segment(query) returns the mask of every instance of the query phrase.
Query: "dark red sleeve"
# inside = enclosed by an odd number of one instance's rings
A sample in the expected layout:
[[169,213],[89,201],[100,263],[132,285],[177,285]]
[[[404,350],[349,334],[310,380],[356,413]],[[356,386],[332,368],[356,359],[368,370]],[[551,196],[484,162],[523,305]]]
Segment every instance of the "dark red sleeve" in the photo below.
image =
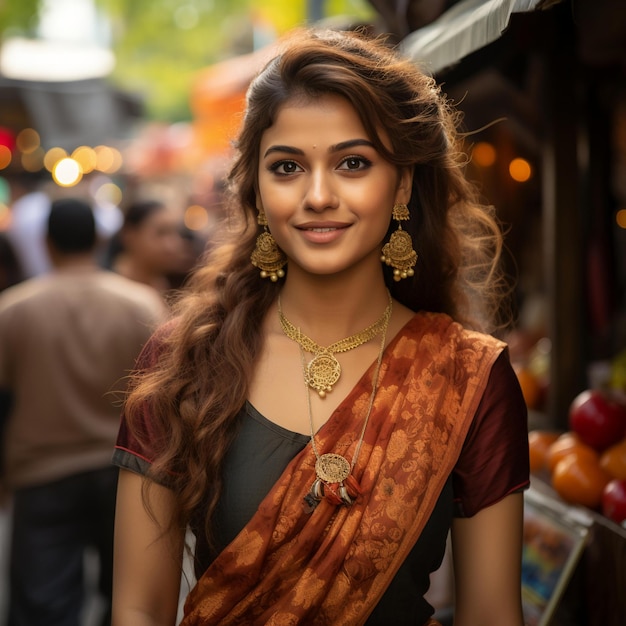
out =
[[453,473],[453,481],[456,515],[460,517],[471,517],[484,508],[494,504],[509,494],[527,488],[529,484],[529,467],[527,410],[518,380],[509,361],[508,352],[504,351],[493,365],[487,386],[467,436],[459,459]]
[[[153,447],[162,437],[155,427],[151,417],[149,403],[145,402],[140,413],[134,416],[132,428],[129,423],[125,410],[122,410],[121,421],[113,456],[113,463],[120,467],[145,474],[153,459]],[[157,364],[159,356],[162,352],[162,332],[157,332],[149,340],[144,347],[137,360],[135,369],[137,373],[150,370]]]

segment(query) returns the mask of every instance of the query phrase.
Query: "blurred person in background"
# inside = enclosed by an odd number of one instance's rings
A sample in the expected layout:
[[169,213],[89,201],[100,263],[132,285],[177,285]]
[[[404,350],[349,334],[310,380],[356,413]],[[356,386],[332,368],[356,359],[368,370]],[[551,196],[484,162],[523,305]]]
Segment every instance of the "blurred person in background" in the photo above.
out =
[[132,280],[149,285],[165,294],[175,285],[172,279],[190,270],[186,243],[182,235],[182,218],[179,212],[171,208],[164,202],[152,199],[137,201],[129,205],[124,212],[124,221],[121,229],[111,242],[108,266],[115,272]]
[[[17,171],[9,176],[11,218],[7,232],[7,236],[17,257],[25,278],[30,278],[50,272],[52,265],[46,241],[47,222],[52,201],[64,193],[56,187],[50,187],[51,179],[47,172],[35,172]],[[102,247],[122,226],[122,216],[119,208],[111,204],[93,203],[92,208],[95,220],[99,246]],[[90,194],[85,191],[85,202]]]
[[119,427],[119,400],[136,357],[155,326],[164,320],[167,310],[157,291],[100,268],[94,256],[97,240],[95,219],[91,206],[82,200],[69,198],[53,201],[48,219],[47,248],[55,270],[46,275],[27,280],[1,293],[0,304],[0,423],[4,422],[2,484],[12,499],[8,625],[13,626],[78,626],[84,602],[84,559],[86,547],[94,548],[99,556],[99,587],[106,607],[101,624],[110,624],[111,562],[117,469],[111,466],[111,449]]
[[0,292],[7,288],[12,286],[20,282],[24,279],[24,275],[16,254],[12,245],[7,236],[6,232],[0,232]]
[[44,189],[46,182],[50,179],[48,173],[19,171],[8,177],[10,193],[11,220],[7,232],[8,239],[17,257],[25,278],[29,278],[48,272],[50,268],[50,262],[45,243],[46,233],[46,221],[49,213],[51,199]]

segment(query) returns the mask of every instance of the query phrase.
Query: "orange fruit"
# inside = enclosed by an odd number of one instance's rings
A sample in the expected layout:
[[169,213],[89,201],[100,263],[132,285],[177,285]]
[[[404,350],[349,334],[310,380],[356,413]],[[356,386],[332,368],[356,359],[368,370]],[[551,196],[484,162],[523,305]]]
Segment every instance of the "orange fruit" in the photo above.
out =
[[541,386],[536,376],[525,366],[516,366],[514,369],[518,379],[525,402],[528,408],[533,409],[537,408],[541,394]]
[[605,450],[600,457],[600,465],[604,471],[605,471],[613,477],[622,480],[626,480],[626,437],[624,439]]
[[567,431],[559,436],[554,443],[549,446],[546,457],[547,465],[550,472],[553,472],[557,463],[562,459],[571,454],[582,457],[590,461],[597,463],[599,462],[599,455],[597,451],[581,441],[577,434],[571,431]]
[[528,436],[530,467],[530,471],[536,473],[548,468],[547,461],[547,455],[549,447],[559,438],[560,432],[536,429],[529,432]]
[[560,497],[567,502],[582,505],[595,510],[601,505],[603,489],[612,478],[600,467],[599,463],[571,453],[557,463],[552,474],[552,486]]

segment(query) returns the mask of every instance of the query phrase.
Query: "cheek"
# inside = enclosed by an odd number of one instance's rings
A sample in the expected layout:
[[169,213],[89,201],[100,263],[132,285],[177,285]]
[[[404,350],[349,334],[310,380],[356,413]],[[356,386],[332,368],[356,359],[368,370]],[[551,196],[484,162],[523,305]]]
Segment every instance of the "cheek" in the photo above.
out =
[[259,201],[258,207],[262,207],[267,218],[270,230],[280,226],[280,223],[288,219],[294,212],[297,208],[298,204],[297,198],[287,189],[273,190],[267,188],[259,193],[258,197]]

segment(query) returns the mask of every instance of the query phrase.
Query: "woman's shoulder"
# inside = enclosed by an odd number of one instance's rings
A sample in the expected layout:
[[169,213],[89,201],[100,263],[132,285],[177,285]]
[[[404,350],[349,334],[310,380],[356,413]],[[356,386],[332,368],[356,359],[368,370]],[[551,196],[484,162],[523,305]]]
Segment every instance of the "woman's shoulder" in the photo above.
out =
[[167,320],[156,327],[152,334],[144,345],[137,360],[137,365],[138,369],[146,369],[154,366],[165,352],[171,351],[171,347],[174,343],[173,334],[179,325],[178,318],[174,317]]
[[431,342],[435,340],[447,345],[451,343],[461,349],[468,347],[488,346],[501,351],[506,344],[492,335],[485,332],[468,328],[445,313],[437,312],[420,311],[413,314],[402,329],[406,335],[419,336],[427,336]]

